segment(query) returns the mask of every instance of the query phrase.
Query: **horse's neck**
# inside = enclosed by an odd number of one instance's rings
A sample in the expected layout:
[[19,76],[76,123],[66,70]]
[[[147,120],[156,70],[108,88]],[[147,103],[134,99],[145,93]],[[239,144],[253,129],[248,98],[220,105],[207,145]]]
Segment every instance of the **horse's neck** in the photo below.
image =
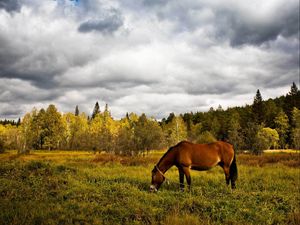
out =
[[172,153],[167,154],[169,155],[164,156],[158,165],[159,170],[163,173],[164,173],[174,165],[174,154]]

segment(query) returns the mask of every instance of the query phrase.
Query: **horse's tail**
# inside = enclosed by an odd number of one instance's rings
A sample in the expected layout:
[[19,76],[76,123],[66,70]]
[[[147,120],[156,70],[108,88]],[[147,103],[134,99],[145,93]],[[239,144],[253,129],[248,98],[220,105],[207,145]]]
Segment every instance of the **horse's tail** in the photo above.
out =
[[236,161],[236,156],[234,152],[234,157],[232,162],[230,166],[230,171],[229,169],[231,184],[232,188],[235,188],[235,181],[237,180],[238,176],[238,171]]

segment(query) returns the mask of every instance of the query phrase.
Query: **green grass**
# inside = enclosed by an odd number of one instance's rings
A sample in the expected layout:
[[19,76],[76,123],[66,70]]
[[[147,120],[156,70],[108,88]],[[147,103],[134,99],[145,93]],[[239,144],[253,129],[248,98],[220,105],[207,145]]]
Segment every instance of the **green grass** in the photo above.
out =
[[[225,184],[223,171],[218,167],[206,172],[192,172],[192,180],[193,188],[191,192],[180,192],[178,185],[178,173],[174,167],[165,174],[172,181],[168,186],[165,182],[159,192],[154,194],[148,192],[151,177],[151,169],[162,154],[153,154],[144,158],[117,157],[106,155],[95,155],[91,153],[61,152],[54,152],[50,154],[46,152],[40,152],[25,156],[16,157],[13,151],[0,156],[0,224],[123,224],[268,224],[300,224],[299,206],[300,198],[299,193],[300,171],[297,163],[282,164],[280,160],[266,160],[266,164],[261,164],[261,158],[257,165],[252,161],[256,157],[240,156],[242,164],[238,164],[239,170],[239,177],[236,190],[232,192]],[[291,154],[290,158],[298,160],[299,154]],[[247,164],[251,157],[251,164]]]

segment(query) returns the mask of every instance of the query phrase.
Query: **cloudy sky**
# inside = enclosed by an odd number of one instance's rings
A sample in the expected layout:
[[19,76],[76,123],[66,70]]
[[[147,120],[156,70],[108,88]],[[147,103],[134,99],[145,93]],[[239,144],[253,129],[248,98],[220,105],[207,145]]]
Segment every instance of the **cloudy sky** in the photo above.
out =
[[240,1],[226,0],[78,0],[0,0],[0,118],[19,118],[34,107],[39,108],[54,104],[63,112],[74,112],[75,106],[79,105],[79,110],[90,114],[97,100],[102,110],[107,102],[115,118],[123,117],[128,112],[142,113],[159,118],[165,117],[171,112],[181,113],[193,111],[205,111],[220,104],[225,108],[229,106],[243,105],[252,103],[256,90],[260,89],[264,99],[288,93],[292,82],[299,83],[299,0],[246,0]]

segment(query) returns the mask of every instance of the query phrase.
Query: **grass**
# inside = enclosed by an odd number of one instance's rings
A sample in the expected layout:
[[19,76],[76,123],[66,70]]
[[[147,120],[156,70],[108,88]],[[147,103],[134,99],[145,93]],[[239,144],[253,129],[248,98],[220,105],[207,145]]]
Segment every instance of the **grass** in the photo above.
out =
[[239,178],[236,190],[232,192],[225,184],[223,171],[219,167],[206,172],[198,172],[192,171],[192,178],[193,188],[191,192],[180,192],[178,186],[178,172],[174,167],[165,174],[172,182],[168,185],[164,183],[159,192],[155,194],[148,192],[151,177],[151,169],[164,152],[155,152],[145,157],[122,157],[106,154],[95,154],[88,152],[72,152],[60,151],[54,152],[38,151],[28,155],[17,156],[15,152],[8,152],[0,155],[0,224],[124,224],[271,224],[300,224],[299,204],[300,200],[299,191],[300,176],[299,165],[300,158],[298,153],[268,153],[260,156],[242,155],[237,156],[239,172]]

